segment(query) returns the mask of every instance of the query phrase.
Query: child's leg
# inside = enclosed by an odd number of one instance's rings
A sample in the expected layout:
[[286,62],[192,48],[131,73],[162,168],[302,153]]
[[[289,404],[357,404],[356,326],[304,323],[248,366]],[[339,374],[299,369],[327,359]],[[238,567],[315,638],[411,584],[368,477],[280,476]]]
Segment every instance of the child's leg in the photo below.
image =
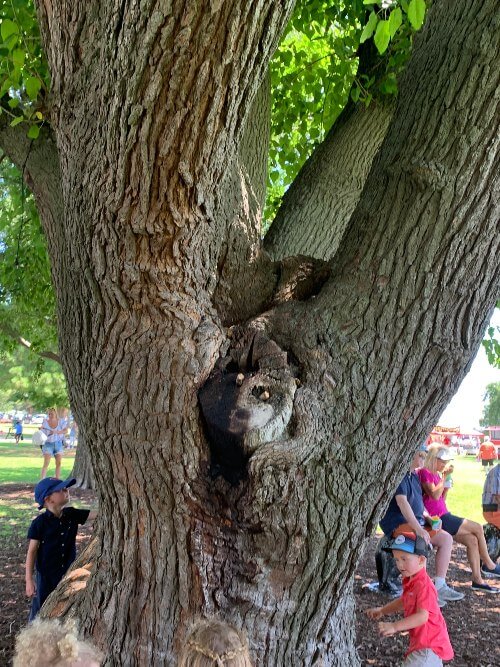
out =
[[420,649],[409,654],[402,664],[402,667],[442,667],[444,662],[430,649]]
[[29,622],[33,621],[38,614],[43,603],[42,597],[44,593],[44,585],[42,580],[38,572],[35,572],[36,586],[36,593],[34,599],[33,597],[32,604],[30,610],[29,619],[28,617]]

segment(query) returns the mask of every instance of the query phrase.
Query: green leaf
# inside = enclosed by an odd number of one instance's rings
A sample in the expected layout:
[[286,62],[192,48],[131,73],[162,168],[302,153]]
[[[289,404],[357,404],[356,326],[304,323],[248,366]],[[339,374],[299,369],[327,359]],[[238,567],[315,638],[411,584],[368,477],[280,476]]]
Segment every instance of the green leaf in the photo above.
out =
[[358,87],[354,87],[351,91],[351,97],[354,103],[358,102],[360,95],[360,90]]
[[363,43],[372,36],[378,21],[378,18],[375,12],[371,11],[368,21],[363,30],[360,39],[360,43]]
[[363,5],[375,5],[377,0],[363,0]]
[[378,22],[374,38],[374,42],[379,53],[382,54],[385,52],[389,44],[390,39],[389,20],[382,20]]
[[23,66],[25,59],[25,51],[21,49],[15,49],[12,53],[12,59],[15,67],[21,68]]
[[36,99],[41,87],[41,81],[37,78],[32,76],[28,76],[24,82],[27,94],[32,101]]
[[38,125],[32,125],[29,129],[27,134],[28,138],[33,139],[37,139],[39,135],[40,131],[40,126]]
[[17,24],[12,21],[13,20],[7,19],[3,19],[1,24],[0,31],[3,41],[6,42],[11,35],[18,34],[19,30]]
[[411,0],[408,6],[408,18],[414,30],[419,30],[422,26],[424,21],[426,8],[425,0]]
[[391,39],[392,39],[402,23],[402,13],[401,8],[397,7],[390,13],[389,20],[389,27],[390,35]]
[[14,127],[18,125],[24,121],[24,117],[22,116],[18,116],[12,120],[10,124],[11,127]]
[[18,107],[20,102],[18,98],[10,98],[8,102],[8,106],[12,109],[13,109]]

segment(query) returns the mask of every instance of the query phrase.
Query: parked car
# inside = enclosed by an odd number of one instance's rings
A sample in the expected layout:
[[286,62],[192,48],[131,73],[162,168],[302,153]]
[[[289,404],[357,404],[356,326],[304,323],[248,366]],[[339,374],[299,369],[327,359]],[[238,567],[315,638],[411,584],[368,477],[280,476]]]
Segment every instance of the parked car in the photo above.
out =
[[463,445],[462,448],[463,449],[465,454],[477,457],[479,453],[479,446],[474,444],[469,444],[467,445]]
[[44,420],[45,418],[46,420],[46,415],[44,414],[38,414],[34,415],[31,421],[32,424],[42,424]]

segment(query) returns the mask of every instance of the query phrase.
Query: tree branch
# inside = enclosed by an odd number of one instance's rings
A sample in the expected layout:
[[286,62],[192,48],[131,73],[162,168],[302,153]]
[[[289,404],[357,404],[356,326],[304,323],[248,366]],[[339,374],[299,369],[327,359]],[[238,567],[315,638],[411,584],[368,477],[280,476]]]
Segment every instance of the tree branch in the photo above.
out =
[[[0,321],[0,330],[8,337],[23,347],[32,351],[32,343],[31,343],[20,335],[11,325],[4,321]],[[49,350],[44,350],[42,351],[36,351],[35,354],[42,358],[51,360],[61,364],[61,360],[59,355]]]
[[[43,224],[45,216],[50,216],[51,220],[62,225],[63,219],[63,211],[60,168],[57,148],[54,135],[50,127],[43,126],[37,140],[30,140],[26,135],[26,126],[22,123],[14,127],[10,126],[4,115],[0,119],[0,147],[21,172],[26,184],[34,195]],[[46,232],[48,225],[44,225]],[[58,227],[50,225],[53,229]]]
[[[254,325],[301,361],[301,377],[305,387],[321,378],[316,407],[310,394],[302,408],[312,421],[310,431],[332,433],[328,456],[350,456],[357,443],[376,432],[378,440],[372,443],[373,465],[384,466],[384,444],[393,437],[394,424],[398,424],[401,458],[430,430],[468,370],[499,294],[500,272],[498,257],[500,250],[498,189],[500,178],[500,143],[498,98],[499,72],[495,61],[499,43],[494,0],[455,3],[448,0],[432,5],[425,29],[415,40],[414,52],[400,86],[400,93],[394,116],[346,232],[331,263],[332,272],[319,294],[302,303],[287,303],[258,318]],[[323,415],[323,430],[314,425],[318,415]],[[307,453],[314,446],[310,438]]]
[[[399,420],[411,429],[415,423],[430,429],[467,371],[499,294],[500,268],[497,259],[500,250],[498,192],[500,173],[500,143],[498,98],[499,72],[495,61],[499,46],[495,0],[462,2],[460,10],[449,0],[432,5],[425,29],[416,37],[414,51],[400,86],[400,95],[393,119],[345,235],[332,263],[332,276],[301,322],[304,329],[318,330],[332,359],[331,374],[336,387],[337,410],[352,417],[351,427],[367,429],[372,420],[379,420],[380,437],[392,437],[380,427],[380,420]],[[414,431],[412,442],[417,442],[422,432]]]
[[384,139],[395,105],[388,103],[373,103],[367,108],[362,104],[349,104],[332,127],[324,140],[313,152],[285,194],[280,208],[264,240],[265,249],[276,259],[298,254],[302,254],[325,260],[330,259],[336,251],[352,214],[359,200],[374,157]]

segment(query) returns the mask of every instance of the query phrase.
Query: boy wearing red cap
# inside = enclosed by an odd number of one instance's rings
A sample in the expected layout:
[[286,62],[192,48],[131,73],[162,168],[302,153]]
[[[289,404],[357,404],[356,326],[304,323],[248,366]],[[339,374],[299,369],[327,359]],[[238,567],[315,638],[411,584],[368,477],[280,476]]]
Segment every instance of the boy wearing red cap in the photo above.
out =
[[426,571],[426,559],[429,550],[424,539],[412,533],[404,533],[394,538],[387,547],[392,553],[403,579],[403,595],[384,606],[368,609],[366,613],[371,618],[377,620],[386,615],[403,611],[404,618],[394,622],[379,622],[379,631],[382,636],[390,636],[397,633],[408,631],[410,636],[410,644],[403,663],[403,667],[441,667],[444,660],[452,660],[454,653],[449,638],[445,621],[439,608],[436,589]]
[[[76,556],[76,537],[79,525],[84,524],[91,514],[90,510],[64,506],[69,502],[69,487],[76,483],[76,479],[62,480],[52,477],[41,480],[35,487],[35,499],[41,509],[46,509],[32,521],[28,531],[29,542],[26,563],[26,594],[33,599],[29,620],[33,620],[47,597],[57,586]],[[35,564],[36,566],[36,584],[34,578]],[[93,511],[91,518],[95,515]]]

